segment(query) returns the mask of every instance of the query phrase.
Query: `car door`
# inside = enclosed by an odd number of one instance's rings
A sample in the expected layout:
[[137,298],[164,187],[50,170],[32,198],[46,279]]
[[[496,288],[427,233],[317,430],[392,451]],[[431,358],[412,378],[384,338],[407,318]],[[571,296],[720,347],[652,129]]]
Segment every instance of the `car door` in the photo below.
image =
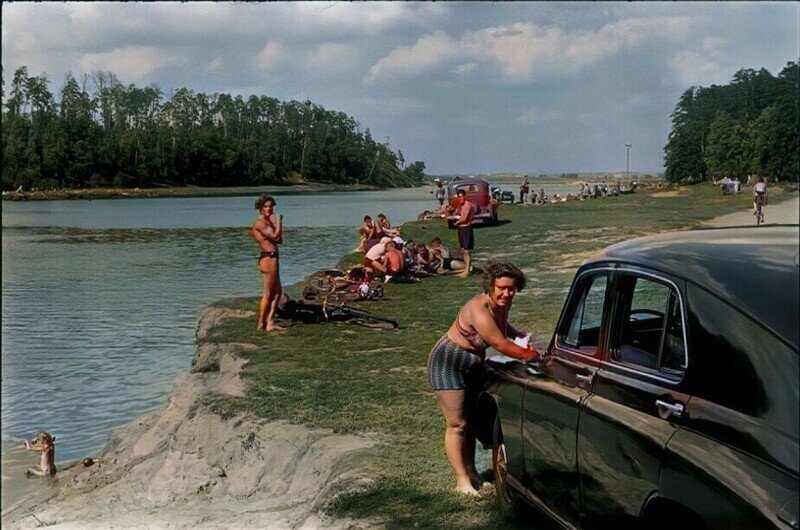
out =
[[579,522],[578,476],[575,451],[576,434],[581,406],[589,393],[593,377],[599,366],[605,337],[602,335],[610,269],[593,269],[579,274],[575,281],[547,355],[541,365],[542,375],[532,374],[528,380],[523,398],[522,432],[526,472],[523,483],[545,506],[573,525]]
[[660,468],[666,444],[679,427],[688,396],[683,392],[683,376],[687,363],[685,328],[685,307],[682,293],[685,287],[679,280],[642,269],[628,268],[615,270],[612,280],[613,303],[609,323],[607,353],[594,377],[591,397],[587,398],[581,416],[578,433],[577,448],[584,528],[634,525],[649,496],[658,489]]

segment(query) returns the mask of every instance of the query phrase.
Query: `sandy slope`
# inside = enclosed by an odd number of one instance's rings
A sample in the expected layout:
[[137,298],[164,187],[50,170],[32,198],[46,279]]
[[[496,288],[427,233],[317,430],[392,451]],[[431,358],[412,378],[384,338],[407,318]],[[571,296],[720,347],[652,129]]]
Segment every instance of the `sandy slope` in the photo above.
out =
[[212,307],[203,312],[198,327],[198,349],[190,373],[176,382],[167,408],[134,421],[114,433],[99,462],[90,468],[77,467],[59,473],[53,486],[45,488],[39,497],[27,499],[3,510],[3,528],[33,528],[41,526],[60,528],[306,528],[367,526],[365,522],[326,519],[318,514],[320,506],[342,485],[368,480],[361,470],[374,451],[376,440],[284,423],[263,423],[239,417],[225,419],[206,409],[201,399],[209,393],[242,395],[245,388],[238,375],[245,362],[235,352],[256,347],[240,343],[219,344],[205,341],[209,329],[225,318],[248,318],[252,315]]

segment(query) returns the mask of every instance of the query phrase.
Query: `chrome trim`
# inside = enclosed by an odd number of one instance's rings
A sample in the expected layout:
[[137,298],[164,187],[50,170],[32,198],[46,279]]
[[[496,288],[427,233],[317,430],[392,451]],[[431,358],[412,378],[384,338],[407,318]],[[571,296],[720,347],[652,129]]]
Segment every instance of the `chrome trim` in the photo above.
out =
[[[618,272],[625,272],[641,276],[652,278],[672,286],[677,294],[681,308],[682,328],[682,332],[686,357],[686,362],[684,368],[684,375],[689,366],[690,355],[689,344],[687,338],[686,306],[681,291],[675,283],[669,279],[654,273],[634,269],[623,266],[615,267],[608,266],[606,267],[593,267],[585,270],[577,275],[573,282],[573,286],[585,275],[601,271]],[[640,375],[675,386],[684,380],[684,376],[677,380],[670,379],[637,369],[630,368],[623,363],[610,359],[610,348],[609,351],[609,361],[600,360],[600,370],[604,366],[610,366],[639,375]],[[589,357],[584,354],[575,351],[569,348],[561,348],[587,357]],[[556,334],[556,344],[558,347],[561,343],[557,334]],[[572,289],[569,291],[567,301],[572,297]],[[561,324],[561,319],[560,317],[556,329],[556,333]]]
[[655,403],[658,408],[662,408],[670,413],[669,414],[679,418],[681,417],[684,410],[684,406],[679,403],[673,404],[660,400],[656,400]]

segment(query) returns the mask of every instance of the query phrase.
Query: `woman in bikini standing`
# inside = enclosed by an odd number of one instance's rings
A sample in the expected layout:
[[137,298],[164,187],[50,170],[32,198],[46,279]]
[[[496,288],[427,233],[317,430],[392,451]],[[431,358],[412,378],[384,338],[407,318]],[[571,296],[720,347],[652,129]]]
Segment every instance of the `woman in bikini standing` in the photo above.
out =
[[524,332],[516,329],[509,323],[508,318],[514,296],[524,288],[526,281],[523,273],[511,263],[495,263],[486,268],[483,281],[484,293],[474,297],[463,306],[451,327],[432,349],[428,359],[428,377],[446,421],[445,450],[448,459],[455,472],[457,481],[456,491],[477,496],[483,484],[475,468],[475,432],[467,423],[466,410],[468,395],[480,383],[478,375],[488,346],[506,355],[525,360],[537,360],[540,354],[530,346],[522,348],[513,342],[513,338],[526,336]]
[[275,311],[282,292],[279,272],[278,245],[282,243],[282,215],[275,214],[276,201],[272,196],[262,195],[255,201],[255,209],[260,213],[251,229],[251,234],[259,246],[260,252],[258,260],[258,269],[264,276],[264,291],[260,303],[257,330],[270,331],[284,329],[275,325],[274,320]]

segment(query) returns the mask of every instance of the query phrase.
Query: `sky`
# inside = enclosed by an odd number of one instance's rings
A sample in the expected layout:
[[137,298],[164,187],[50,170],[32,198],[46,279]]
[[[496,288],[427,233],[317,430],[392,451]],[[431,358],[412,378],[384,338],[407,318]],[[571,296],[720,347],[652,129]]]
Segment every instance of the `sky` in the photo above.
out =
[[351,115],[377,139],[401,150],[407,162],[423,160],[429,174],[512,172],[521,173],[612,172],[625,171],[627,141],[631,143],[631,171],[663,172],[663,151],[670,129],[670,115],[681,93],[691,85],[727,84],[739,68],[765,68],[776,75],[787,62],[800,58],[800,2],[670,3],[600,2],[572,3],[477,2],[97,3],[2,3],[2,61],[6,87],[17,66],[26,65],[31,75],[46,73],[56,94],[67,72],[79,75],[99,70],[112,71],[124,84],[157,84],[166,95],[183,86],[198,92],[265,95],[284,100],[304,100]]

